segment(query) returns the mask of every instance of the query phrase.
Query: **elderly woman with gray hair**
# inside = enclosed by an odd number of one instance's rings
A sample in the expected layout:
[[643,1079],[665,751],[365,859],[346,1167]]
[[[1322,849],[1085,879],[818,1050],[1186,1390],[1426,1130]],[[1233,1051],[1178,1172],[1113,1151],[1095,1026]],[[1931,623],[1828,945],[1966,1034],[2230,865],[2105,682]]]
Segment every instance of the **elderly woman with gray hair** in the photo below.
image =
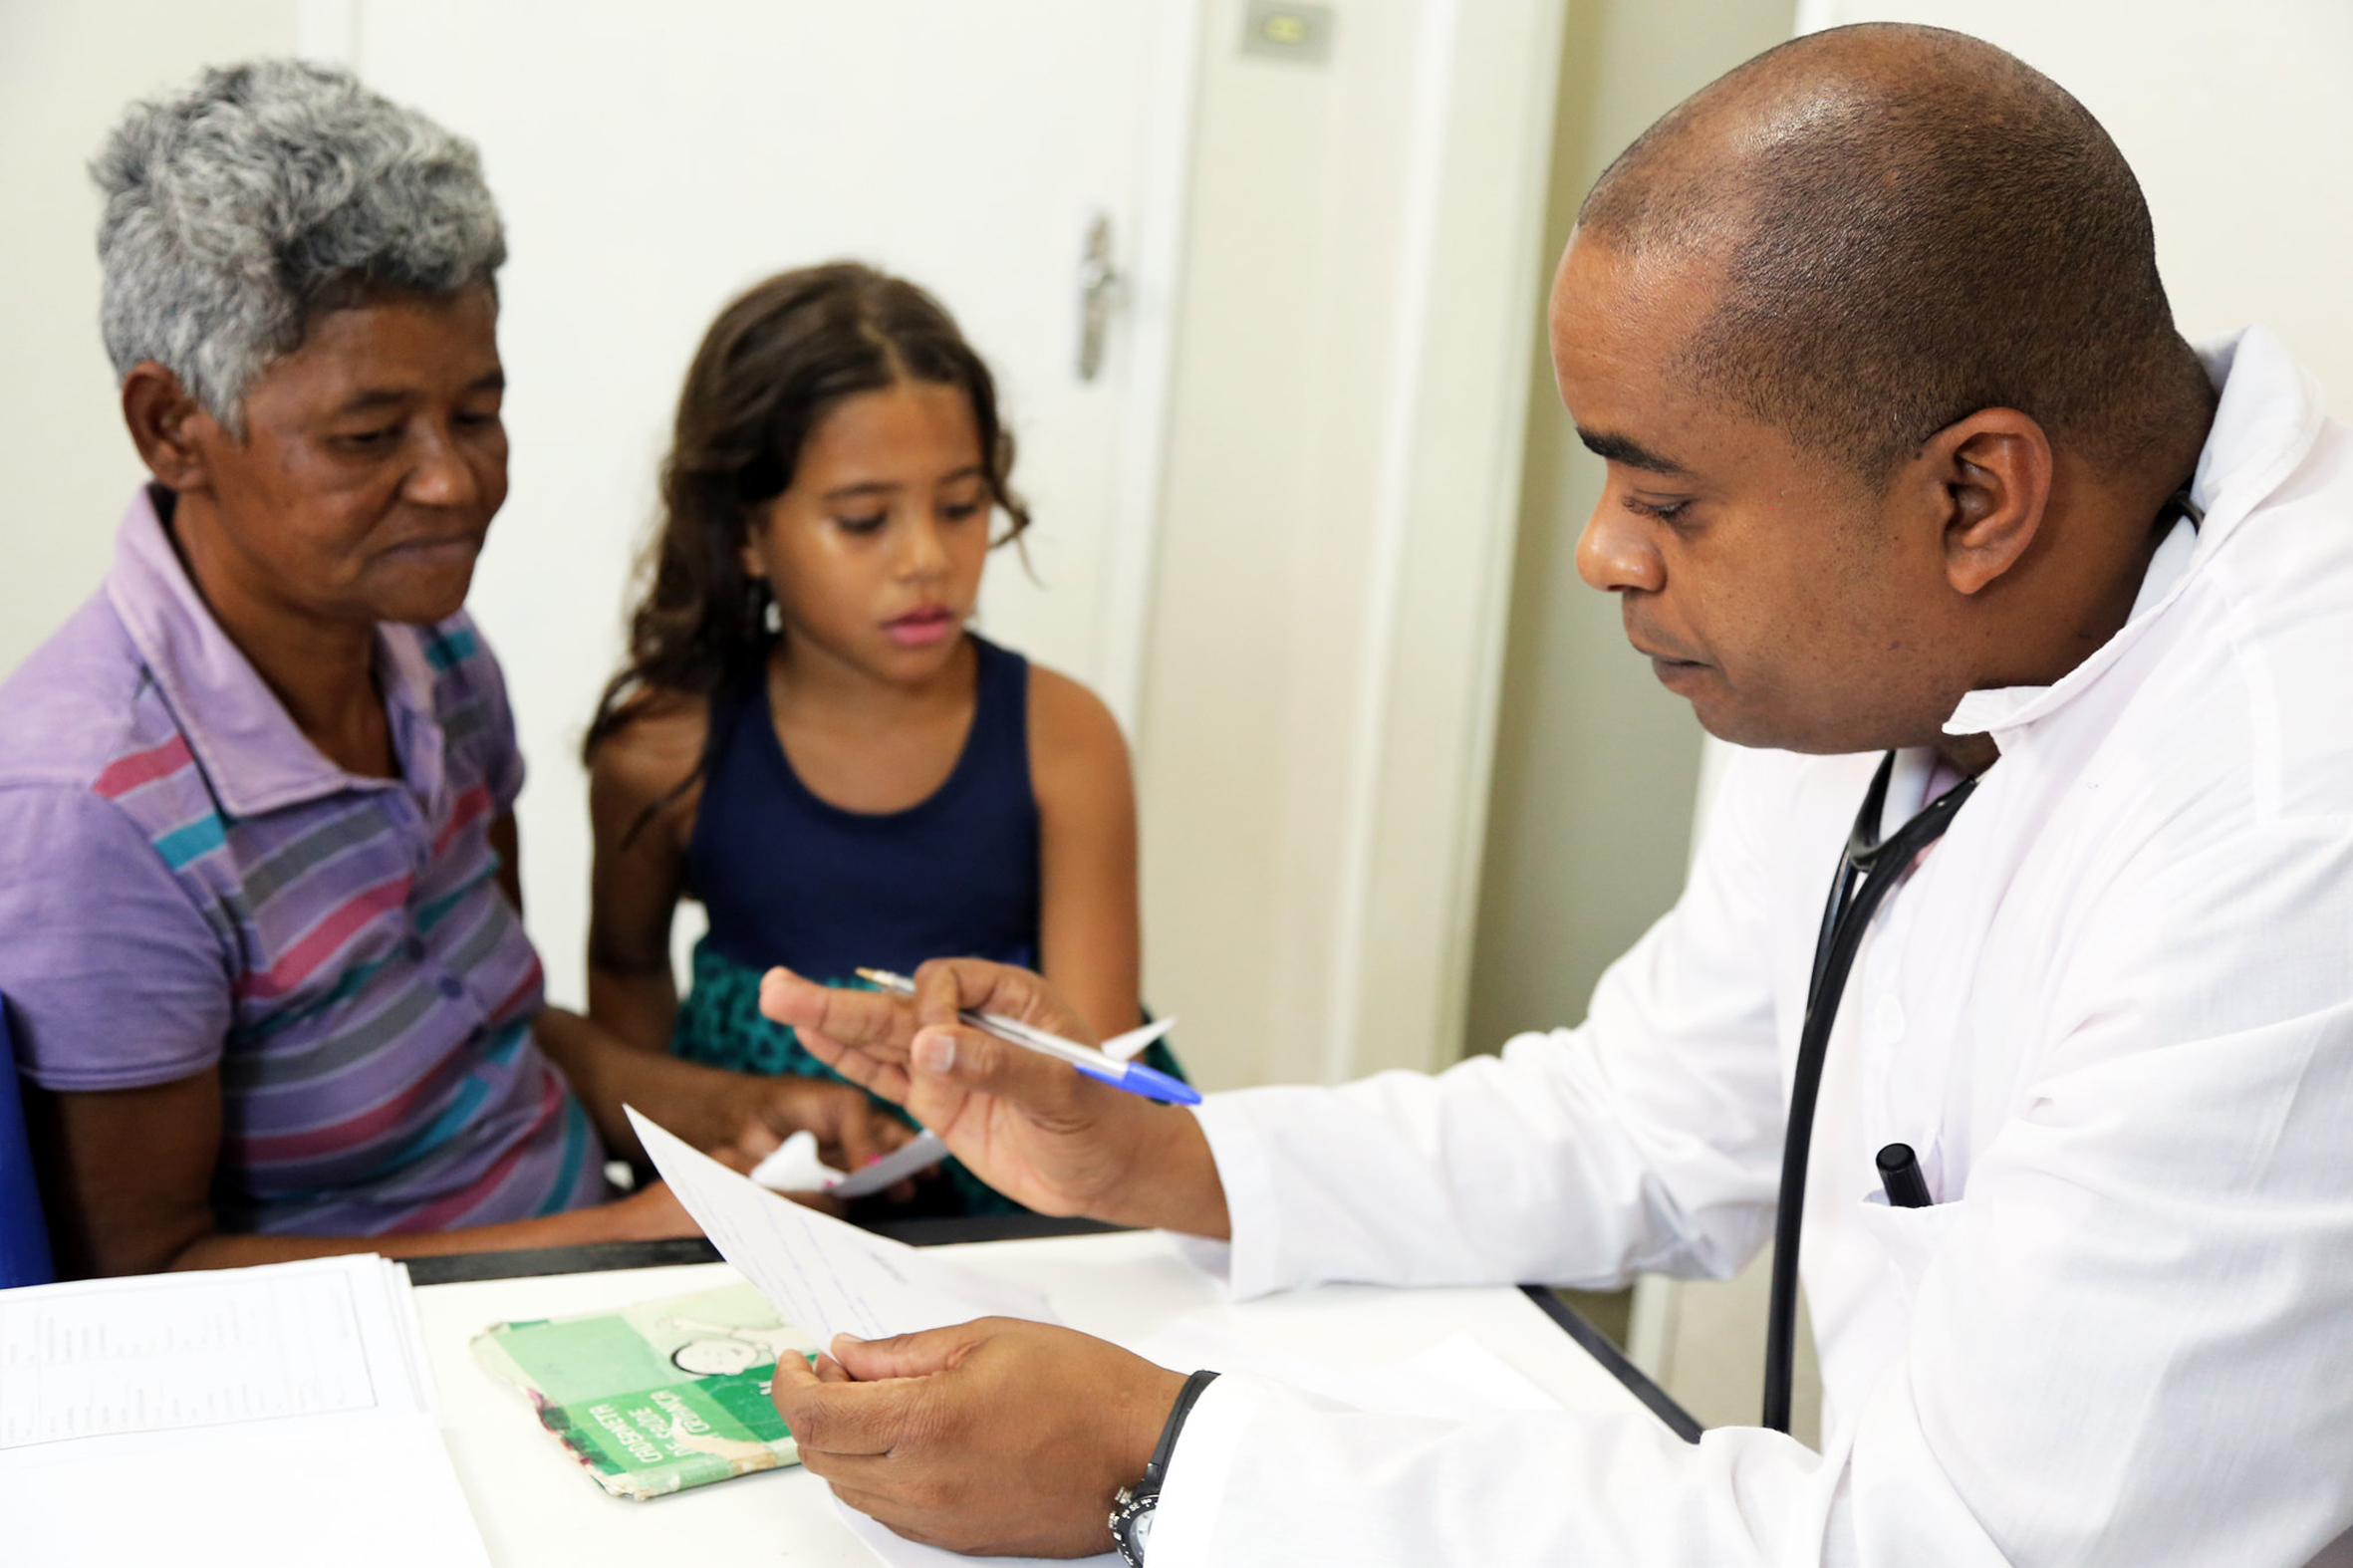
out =
[[131,435],[153,478],[131,503],[105,586],[0,688],[0,990],[8,997],[54,1235],[66,1267],[92,1273],[229,1265],[361,1249],[406,1254],[691,1233],[692,1222],[659,1186],[608,1203],[606,1151],[635,1152],[625,1099],[703,1148],[749,1160],[809,1127],[836,1163],[857,1164],[902,1135],[847,1086],[739,1076],[634,1050],[542,1000],[540,964],[521,926],[513,814],[523,772],[498,664],[461,609],[479,549],[507,490],[495,280],[505,241],[471,145],[328,69],[273,61],[210,71],[185,95],[133,107],[93,166],[103,192],[104,331]]

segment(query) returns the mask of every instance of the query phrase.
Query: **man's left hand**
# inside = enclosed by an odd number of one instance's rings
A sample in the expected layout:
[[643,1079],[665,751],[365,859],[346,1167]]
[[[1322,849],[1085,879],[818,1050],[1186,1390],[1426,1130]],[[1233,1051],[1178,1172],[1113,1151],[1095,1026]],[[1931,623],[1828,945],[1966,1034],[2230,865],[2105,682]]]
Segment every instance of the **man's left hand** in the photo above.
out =
[[1100,1340],[1063,1328],[1014,1319],[993,1318],[872,1342],[842,1337],[812,1370],[792,1356],[780,1359],[773,1384],[774,1404],[795,1437],[803,1466],[824,1478],[842,1500],[910,1539],[964,1553],[1067,1557],[1097,1554],[1112,1547],[1107,1521],[1117,1490],[1140,1480],[1185,1378]]

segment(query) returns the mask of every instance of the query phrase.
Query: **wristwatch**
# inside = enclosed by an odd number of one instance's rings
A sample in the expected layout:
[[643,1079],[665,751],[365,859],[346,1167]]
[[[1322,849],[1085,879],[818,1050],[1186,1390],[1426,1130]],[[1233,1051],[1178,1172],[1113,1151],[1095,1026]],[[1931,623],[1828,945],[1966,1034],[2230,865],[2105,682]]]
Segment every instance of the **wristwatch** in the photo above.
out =
[[1119,1552],[1130,1568],[1143,1568],[1155,1513],[1179,1430],[1202,1391],[1219,1375],[1215,1371],[1203,1370],[1192,1373],[1178,1394],[1141,1480],[1118,1491],[1108,1523]]

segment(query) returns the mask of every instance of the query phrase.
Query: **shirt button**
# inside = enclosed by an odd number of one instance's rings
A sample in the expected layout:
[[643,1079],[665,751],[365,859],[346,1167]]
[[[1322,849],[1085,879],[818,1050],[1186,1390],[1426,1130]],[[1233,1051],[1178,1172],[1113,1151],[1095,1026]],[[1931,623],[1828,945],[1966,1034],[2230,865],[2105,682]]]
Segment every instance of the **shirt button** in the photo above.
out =
[[464,986],[456,976],[444,974],[436,982],[438,990],[446,998],[454,1000],[464,995]]
[[1906,1026],[1905,1012],[1899,1000],[1893,994],[1883,994],[1875,1005],[1872,1021],[1874,1041],[1882,1045],[1894,1045],[1902,1040]]

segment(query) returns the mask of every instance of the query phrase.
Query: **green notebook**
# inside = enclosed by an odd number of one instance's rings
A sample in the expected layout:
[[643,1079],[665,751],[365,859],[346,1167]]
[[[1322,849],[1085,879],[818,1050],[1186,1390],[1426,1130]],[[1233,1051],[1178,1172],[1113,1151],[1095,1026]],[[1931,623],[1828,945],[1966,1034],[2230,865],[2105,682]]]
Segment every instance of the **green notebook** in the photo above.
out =
[[640,1500],[798,1461],[796,1445],[769,1399],[770,1379],[779,1356],[815,1354],[810,1338],[784,1322],[751,1285],[741,1283],[701,1293],[642,1304],[616,1312],[499,1324],[472,1340],[474,1356],[491,1373],[523,1391],[543,1423],[609,1494]]

